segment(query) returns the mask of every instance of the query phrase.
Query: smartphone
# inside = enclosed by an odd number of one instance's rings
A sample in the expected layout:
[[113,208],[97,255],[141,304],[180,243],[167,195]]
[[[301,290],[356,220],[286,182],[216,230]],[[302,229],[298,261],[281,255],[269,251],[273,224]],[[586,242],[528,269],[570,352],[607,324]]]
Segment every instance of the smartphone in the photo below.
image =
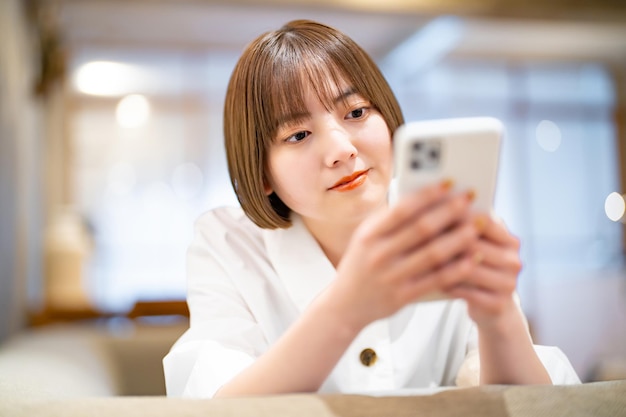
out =
[[440,182],[446,179],[452,180],[455,188],[462,191],[471,189],[477,194],[472,207],[477,211],[491,213],[493,209],[501,143],[504,132],[504,126],[498,119],[487,117],[473,117],[409,122],[399,127],[394,134],[394,163],[396,198],[416,190],[426,185]]
[[[477,194],[473,204],[473,210],[491,214],[493,210],[501,141],[504,134],[504,126],[498,119],[486,117],[460,118],[410,122],[399,127],[394,134],[394,195],[389,201],[398,200],[402,195],[413,192],[421,187],[448,179],[453,181],[454,189],[461,191],[472,190]],[[446,294],[435,292],[422,297],[417,301],[432,301],[446,299]]]

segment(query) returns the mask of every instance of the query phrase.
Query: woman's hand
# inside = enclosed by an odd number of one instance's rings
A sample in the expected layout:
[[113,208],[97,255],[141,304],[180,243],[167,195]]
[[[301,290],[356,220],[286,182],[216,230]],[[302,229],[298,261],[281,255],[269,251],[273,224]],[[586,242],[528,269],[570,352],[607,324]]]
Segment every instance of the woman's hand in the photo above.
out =
[[347,320],[352,328],[360,329],[371,322],[390,315],[429,292],[451,287],[461,282],[474,266],[469,250],[479,242],[476,226],[469,219],[473,193],[451,194],[449,182],[425,188],[413,195],[406,197],[396,205],[369,218],[355,232],[337,269],[338,277],[328,289],[326,301],[334,303],[337,314]]
[[466,300],[470,317],[477,325],[479,340],[480,372],[480,381],[484,384],[548,384],[552,382],[545,368],[535,352],[524,315],[520,307],[515,301],[514,294],[521,265],[518,239],[511,235],[501,222],[488,216],[479,216],[474,218],[480,232],[480,237],[471,249],[474,265],[462,283],[451,286],[446,292],[450,296]]
[[464,282],[450,288],[446,293],[452,297],[465,299],[468,304],[468,312],[479,328],[488,328],[500,324],[506,327],[506,322],[510,316],[514,320],[518,320],[519,309],[514,300],[514,294],[517,283],[517,279],[522,267],[519,252],[520,245],[518,239],[511,235],[505,227],[503,223],[489,216],[483,215],[474,216],[474,221],[480,233],[480,238],[475,243],[471,250],[474,265]]

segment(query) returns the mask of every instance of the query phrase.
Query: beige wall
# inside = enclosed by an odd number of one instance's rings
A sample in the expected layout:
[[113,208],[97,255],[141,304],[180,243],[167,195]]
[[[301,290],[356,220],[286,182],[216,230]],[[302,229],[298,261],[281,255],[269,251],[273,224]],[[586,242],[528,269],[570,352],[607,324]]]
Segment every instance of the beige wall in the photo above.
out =
[[36,64],[33,44],[34,36],[27,23],[22,4],[19,0],[2,0],[0,4],[0,289],[0,342],[25,324],[25,306],[29,297],[27,286],[30,277],[40,276],[39,246],[41,194],[40,168],[42,164],[40,106],[33,93]]

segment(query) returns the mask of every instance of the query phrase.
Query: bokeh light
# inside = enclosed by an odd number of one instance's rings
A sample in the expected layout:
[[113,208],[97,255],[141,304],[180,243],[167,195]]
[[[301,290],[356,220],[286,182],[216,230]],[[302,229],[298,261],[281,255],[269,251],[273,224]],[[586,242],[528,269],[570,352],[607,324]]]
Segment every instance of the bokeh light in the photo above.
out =
[[145,124],[150,116],[150,104],[145,96],[137,94],[132,94],[127,96],[126,96],[120,100],[116,108],[116,118],[119,125],[125,128],[136,128]]
[[548,152],[554,152],[560,147],[562,139],[561,131],[557,124],[552,121],[548,120],[543,120],[536,126],[536,138],[539,145],[542,149]]
[[626,204],[622,195],[617,192],[611,192],[605,200],[605,212],[608,218],[613,221],[616,222],[622,219],[626,208]]

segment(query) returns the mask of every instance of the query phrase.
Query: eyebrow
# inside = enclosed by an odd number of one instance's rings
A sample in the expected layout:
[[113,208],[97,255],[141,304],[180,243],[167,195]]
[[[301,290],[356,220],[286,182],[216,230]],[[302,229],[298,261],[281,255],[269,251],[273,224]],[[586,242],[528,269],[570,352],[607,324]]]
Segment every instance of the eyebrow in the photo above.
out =
[[[288,126],[310,118],[310,112],[306,111],[308,112],[303,112],[287,114],[280,117],[279,116],[277,125],[279,128],[284,126]],[[348,88],[332,100],[333,106],[335,106],[339,103],[344,101],[348,98],[353,95],[358,94],[355,88]]]
[[345,100],[349,97],[353,95],[358,94],[357,93],[356,89],[352,88],[348,88],[342,93],[338,96],[333,99],[333,104],[336,105],[340,102]]

